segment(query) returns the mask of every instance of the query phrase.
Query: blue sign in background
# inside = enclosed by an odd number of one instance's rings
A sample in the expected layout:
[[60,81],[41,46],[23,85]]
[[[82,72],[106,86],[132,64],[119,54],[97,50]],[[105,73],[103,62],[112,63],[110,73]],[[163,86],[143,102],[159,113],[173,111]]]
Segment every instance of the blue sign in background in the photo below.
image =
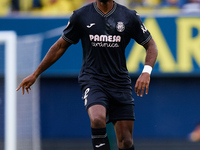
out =
[[[178,45],[178,41],[182,41],[180,38],[184,36],[184,32],[189,32],[192,30],[191,36],[185,38],[191,40],[195,39],[200,37],[199,32],[200,29],[194,25],[188,25],[185,31],[179,31],[178,28],[181,28],[181,24],[176,22],[182,19],[182,22],[188,22],[189,17],[175,17],[166,17],[142,18],[145,24],[152,34],[154,39],[158,45],[159,57],[153,71],[153,76],[164,76],[162,75],[179,76],[196,76],[200,75],[200,64],[198,60],[199,57],[193,57],[196,55],[200,55],[200,51],[195,53],[192,47],[188,47],[187,49],[183,50],[183,54],[188,53],[187,62],[192,65],[192,69],[188,68],[180,67],[178,66],[184,66],[184,63],[178,60],[184,59],[181,54],[181,50]],[[68,21],[68,17],[64,18],[0,18],[0,31],[9,30],[15,30],[19,38],[25,35],[32,35],[37,34],[41,36],[42,40],[42,45],[41,49],[42,59],[48,50],[55,41],[62,35],[62,31],[65,27]],[[78,75],[81,67],[82,59],[82,49],[80,41],[77,45],[74,45],[69,48],[62,58],[46,71],[42,74],[45,76],[69,76]],[[144,51],[146,50],[135,48],[136,43],[132,39],[130,43],[127,47],[125,54],[128,60],[128,66],[134,65],[130,63],[133,63],[140,67],[132,70],[130,68],[130,76],[138,76],[143,68],[143,60],[139,60],[134,63],[135,56],[129,55],[133,52],[138,51]],[[197,17],[192,21],[200,21]],[[2,64],[0,67],[0,73],[2,74]],[[174,68],[174,69],[163,71],[167,68]],[[198,42],[192,44],[194,44],[198,47]],[[159,44],[163,42],[163,45]],[[181,43],[185,45],[185,42]],[[137,57],[142,57],[143,53],[142,55]],[[165,60],[163,59],[165,56]],[[165,64],[164,66],[161,64]]]

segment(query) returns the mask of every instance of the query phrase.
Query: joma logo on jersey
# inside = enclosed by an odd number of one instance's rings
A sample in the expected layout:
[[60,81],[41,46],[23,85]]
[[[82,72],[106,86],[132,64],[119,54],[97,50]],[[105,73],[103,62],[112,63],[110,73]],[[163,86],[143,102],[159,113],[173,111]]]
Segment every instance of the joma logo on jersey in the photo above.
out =
[[121,42],[121,36],[119,36],[113,35],[115,36],[110,35],[106,36],[108,35],[89,35],[90,41],[94,41],[97,42],[95,41],[100,42]]

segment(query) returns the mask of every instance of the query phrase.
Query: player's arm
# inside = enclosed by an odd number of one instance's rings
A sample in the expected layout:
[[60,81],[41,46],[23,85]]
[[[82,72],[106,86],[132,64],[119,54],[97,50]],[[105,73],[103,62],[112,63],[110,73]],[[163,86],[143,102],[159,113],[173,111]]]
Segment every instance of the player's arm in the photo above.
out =
[[30,75],[24,79],[16,90],[18,91],[22,86],[22,94],[24,94],[24,93],[25,88],[28,94],[30,89],[31,90],[30,86],[35,82],[38,76],[53,64],[64,54],[67,49],[67,48],[72,44],[66,41],[62,38],[62,37],[58,39],[51,47],[36,70]]
[[142,97],[144,93],[146,87],[146,91],[145,94],[148,94],[150,79],[151,69],[153,68],[156,61],[157,56],[158,54],[156,45],[153,39],[152,38],[149,42],[144,45],[144,47],[146,50],[145,67],[148,67],[144,69],[142,73],[139,77],[136,82],[135,89],[135,93],[137,93],[137,96],[141,96]]

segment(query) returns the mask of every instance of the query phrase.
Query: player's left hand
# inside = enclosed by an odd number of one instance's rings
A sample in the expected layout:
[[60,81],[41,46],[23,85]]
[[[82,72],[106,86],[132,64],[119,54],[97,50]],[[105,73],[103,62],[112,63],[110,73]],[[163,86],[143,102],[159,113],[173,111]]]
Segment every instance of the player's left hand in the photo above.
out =
[[[148,73],[142,73],[137,80],[135,86],[135,92],[137,95],[138,96],[142,97],[144,93],[144,90],[146,95],[147,94],[148,94],[150,79],[150,74]],[[146,88],[146,92],[145,89],[145,87]]]

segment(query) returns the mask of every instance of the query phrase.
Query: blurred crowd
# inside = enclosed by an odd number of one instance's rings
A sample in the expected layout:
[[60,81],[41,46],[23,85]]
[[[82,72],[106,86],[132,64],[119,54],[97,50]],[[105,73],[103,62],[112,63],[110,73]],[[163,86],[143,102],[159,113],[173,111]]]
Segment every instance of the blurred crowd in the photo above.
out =
[[[11,14],[15,14],[19,13],[22,14],[26,14],[28,13],[34,15],[67,15],[71,14],[72,11],[81,7],[82,6],[92,2],[96,0],[0,0],[0,16],[5,16]],[[170,10],[180,11],[180,10],[184,12],[200,12],[200,0],[114,0],[117,2],[126,6],[131,9],[135,9],[141,11],[145,11],[149,12],[155,10],[165,10],[167,9],[169,13],[174,11]]]

